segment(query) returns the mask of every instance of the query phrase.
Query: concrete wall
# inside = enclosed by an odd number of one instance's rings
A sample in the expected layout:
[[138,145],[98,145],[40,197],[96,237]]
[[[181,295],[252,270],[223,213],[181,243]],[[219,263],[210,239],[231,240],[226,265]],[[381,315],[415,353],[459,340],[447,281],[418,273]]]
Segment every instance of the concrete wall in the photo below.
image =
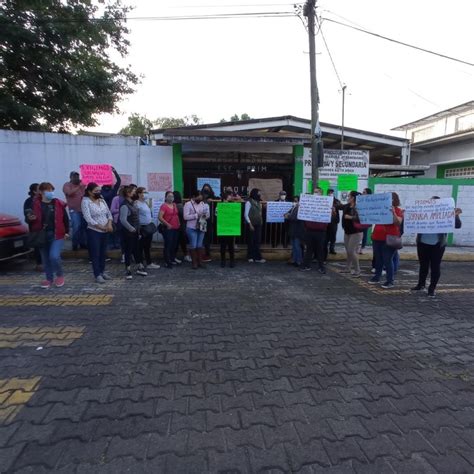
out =
[[147,186],[147,172],[173,173],[172,147],[138,146],[137,138],[125,137],[99,137],[49,133],[27,132],[0,130],[0,211],[21,217],[24,199],[26,199],[29,185],[34,182],[49,181],[55,186],[58,197],[63,198],[62,185],[69,180],[69,173],[74,170],[78,170],[81,163],[112,164],[120,174],[128,174],[136,184]]
[[[462,218],[462,229],[456,229],[453,234],[453,244],[463,246],[474,246],[474,181],[472,185],[460,185],[452,184],[447,181],[443,184],[444,180],[440,180],[435,184],[423,184],[421,179],[413,180],[413,184],[407,183],[408,180],[400,180],[400,184],[392,183],[375,182],[374,189],[375,193],[392,192],[396,192],[400,197],[402,209],[406,200],[425,199],[435,195],[442,197],[455,197],[457,206],[463,210]],[[403,239],[405,244],[411,245],[415,243],[415,234],[404,234]]]

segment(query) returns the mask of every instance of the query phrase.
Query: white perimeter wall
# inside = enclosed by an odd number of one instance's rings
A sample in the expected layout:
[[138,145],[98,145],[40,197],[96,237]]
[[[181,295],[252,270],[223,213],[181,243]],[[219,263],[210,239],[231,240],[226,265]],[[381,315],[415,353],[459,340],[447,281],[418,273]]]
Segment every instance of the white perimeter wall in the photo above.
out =
[[[393,184],[384,184],[376,183],[374,189],[376,193],[395,192],[400,196],[401,204],[402,209],[406,200],[423,199],[429,198],[435,195],[442,197],[452,197],[453,185]],[[454,231],[454,245],[467,246],[474,246],[474,181],[472,186],[459,186],[458,191],[458,196],[456,205],[464,211],[461,216],[462,224],[462,228]],[[415,234],[409,234],[405,233],[403,237],[404,243],[409,244],[415,244]]]
[[84,163],[113,165],[119,174],[131,174],[133,182],[139,185],[147,186],[147,172],[173,173],[172,147],[152,146],[139,146],[136,137],[97,137],[62,134],[0,130],[0,211],[23,218],[23,203],[27,196],[29,185],[34,182],[50,181],[55,187],[57,196],[63,199],[62,185],[69,180],[70,171],[79,170],[79,165]]

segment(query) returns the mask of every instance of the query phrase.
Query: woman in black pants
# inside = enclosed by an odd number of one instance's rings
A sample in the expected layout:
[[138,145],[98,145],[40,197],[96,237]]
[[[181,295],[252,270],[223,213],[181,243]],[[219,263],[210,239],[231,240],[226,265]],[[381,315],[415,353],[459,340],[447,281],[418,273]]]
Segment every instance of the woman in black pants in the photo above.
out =
[[[440,268],[441,263],[445,250],[447,242],[447,234],[418,234],[416,239],[418,258],[420,263],[418,284],[410,290],[413,291],[422,291],[425,289],[427,277],[431,268],[430,283],[428,290],[428,297],[434,298],[436,287],[441,275]],[[455,229],[461,228],[462,224],[460,219],[461,209],[455,208]],[[431,199],[440,199],[436,196]]]
[[[223,269],[226,265],[226,250],[228,249],[230,261],[230,267],[233,268],[235,267],[235,236],[229,236],[219,236],[220,249],[221,261],[221,266]],[[233,203],[233,197],[232,192],[226,191],[223,193],[222,200],[223,203]],[[217,219],[219,218],[217,212],[218,211],[217,207],[215,212]]]
[[[28,194],[29,196],[25,201],[23,206],[25,221],[28,225],[30,231],[31,233],[31,224],[30,217],[33,211],[33,202],[35,198],[39,193],[38,189],[39,185],[38,183],[34,183],[30,185]],[[43,272],[42,264],[41,255],[40,251],[38,247],[34,247],[34,256],[36,264],[35,270],[39,272]]]

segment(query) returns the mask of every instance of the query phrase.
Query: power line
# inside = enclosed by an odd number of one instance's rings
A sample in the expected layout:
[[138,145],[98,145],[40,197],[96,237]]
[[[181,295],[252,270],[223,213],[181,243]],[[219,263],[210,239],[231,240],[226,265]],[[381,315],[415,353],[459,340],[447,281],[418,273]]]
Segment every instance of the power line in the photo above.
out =
[[316,21],[319,27],[319,31],[323,40],[326,49],[328,54],[335,73],[341,89],[344,87],[343,83],[338,72],[332,55],[322,29],[322,21],[321,23],[319,19],[316,15]]
[[404,42],[391,38],[360,28],[332,19],[328,18],[323,18],[323,19],[340,25],[349,28],[392,42],[421,51],[427,53],[440,57],[471,66],[474,66],[474,63],[456,58],[440,53],[420,47]]

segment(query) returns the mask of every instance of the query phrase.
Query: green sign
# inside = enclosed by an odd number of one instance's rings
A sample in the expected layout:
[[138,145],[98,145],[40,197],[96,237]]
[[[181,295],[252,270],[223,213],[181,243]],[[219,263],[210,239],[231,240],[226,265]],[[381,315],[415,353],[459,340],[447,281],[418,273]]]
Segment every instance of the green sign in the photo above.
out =
[[356,175],[351,175],[347,174],[349,175],[338,175],[337,186],[339,191],[357,191],[358,187],[358,176]]
[[241,203],[218,203],[217,208],[217,236],[241,236]]
[[328,190],[330,187],[330,181],[328,180],[319,180],[318,182],[318,186],[322,189],[323,195],[327,196],[328,192]]

